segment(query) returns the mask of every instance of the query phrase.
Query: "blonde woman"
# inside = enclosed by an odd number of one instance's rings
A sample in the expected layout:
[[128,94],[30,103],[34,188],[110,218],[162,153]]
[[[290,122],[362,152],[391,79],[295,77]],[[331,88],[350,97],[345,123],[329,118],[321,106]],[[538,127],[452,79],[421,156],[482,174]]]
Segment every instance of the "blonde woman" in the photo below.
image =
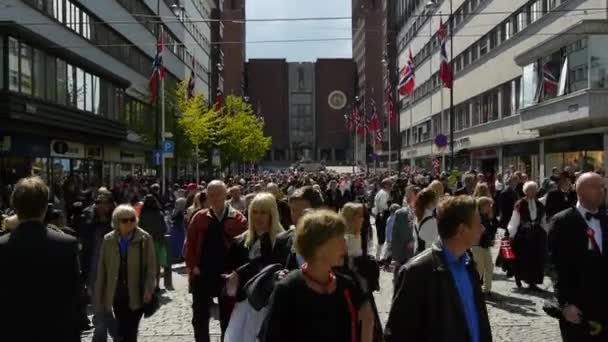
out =
[[346,222],[346,228],[345,237],[347,245],[348,255],[350,257],[357,257],[363,255],[361,231],[365,217],[364,216],[364,208],[361,203],[351,202],[347,202],[343,207],[340,213]]
[[113,231],[105,235],[101,247],[98,265],[94,298],[95,311],[102,317],[108,317],[108,313],[114,312],[118,329],[113,333],[109,322],[105,321],[105,325],[101,328],[96,326],[95,335],[105,333],[105,329],[110,329],[110,334],[116,340],[123,342],[137,342],[138,327],[143,313],[143,304],[151,301],[156,285],[156,260],[153,238],[138,226],[138,220],[135,209],[129,205],[120,205],[112,212],[111,223]]
[[476,198],[487,197],[491,198],[493,197],[490,190],[488,183],[483,182],[479,182],[475,187],[475,189],[473,193],[473,197]]
[[238,247],[234,249],[237,269],[226,277],[228,281],[227,293],[236,295],[237,303],[231,316],[224,340],[226,342],[255,342],[266,312],[265,307],[258,311],[254,310],[247,298],[243,287],[249,280],[255,276],[267,266],[274,264],[282,265],[288,257],[288,252],[274,247],[277,235],[283,231],[281,224],[275,197],[269,193],[258,193],[250,203],[248,211],[248,230],[237,238]]

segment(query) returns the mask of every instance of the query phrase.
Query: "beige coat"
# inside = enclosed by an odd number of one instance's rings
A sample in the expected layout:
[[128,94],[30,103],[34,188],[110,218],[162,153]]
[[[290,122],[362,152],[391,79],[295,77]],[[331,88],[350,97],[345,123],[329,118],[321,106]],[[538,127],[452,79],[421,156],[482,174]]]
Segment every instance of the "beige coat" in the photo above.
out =
[[[129,294],[129,307],[133,310],[141,309],[143,296],[140,289],[140,242],[143,238],[144,286],[144,290],[150,293],[154,292],[156,284],[156,260],[153,240],[151,236],[140,228],[137,228],[131,241],[128,249],[127,260],[127,279]],[[119,273],[120,264],[119,235],[116,230],[105,235],[100,252],[97,270],[97,276],[95,286],[94,303],[96,310],[108,310],[112,309]]]

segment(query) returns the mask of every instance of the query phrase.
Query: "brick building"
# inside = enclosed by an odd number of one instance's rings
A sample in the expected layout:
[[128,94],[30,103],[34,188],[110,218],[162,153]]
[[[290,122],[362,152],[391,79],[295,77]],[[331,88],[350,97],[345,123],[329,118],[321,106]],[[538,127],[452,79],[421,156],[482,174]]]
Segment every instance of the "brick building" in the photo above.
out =
[[[221,51],[220,62],[221,66],[220,70],[222,75],[219,86],[225,95],[230,95],[243,96],[244,86],[244,65],[246,57],[246,51],[245,40],[246,36],[245,21],[245,0],[220,0],[221,21],[219,29],[222,37],[222,41],[231,43],[221,45]],[[240,45],[234,42],[242,42]]]
[[286,165],[301,160],[324,161],[330,164],[339,164],[352,160],[352,140],[345,127],[344,115],[354,98],[355,88],[355,68],[352,59],[320,59],[315,63],[288,63],[283,59],[252,59],[246,64],[247,92],[254,109],[265,120],[265,134],[272,136],[272,148],[266,159],[267,164]]

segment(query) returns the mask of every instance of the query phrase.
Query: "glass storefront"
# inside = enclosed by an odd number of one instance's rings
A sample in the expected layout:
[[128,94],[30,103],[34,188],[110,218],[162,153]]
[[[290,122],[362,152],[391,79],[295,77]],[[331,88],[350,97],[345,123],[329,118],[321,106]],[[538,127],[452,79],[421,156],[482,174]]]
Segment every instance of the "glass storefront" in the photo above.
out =
[[519,171],[527,174],[529,179],[534,180],[538,180],[539,176],[539,164],[540,160],[539,155],[539,142],[534,141],[528,143],[509,145],[503,147],[503,171],[512,170]]
[[557,167],[559,171],[568,166],[572,171],[596,171],[603,168],[604,163],[603,142],[603,138],[602,134],[589,134],[577,136],[546,140],[545,143],[545,174],[550,174],[553,167]]

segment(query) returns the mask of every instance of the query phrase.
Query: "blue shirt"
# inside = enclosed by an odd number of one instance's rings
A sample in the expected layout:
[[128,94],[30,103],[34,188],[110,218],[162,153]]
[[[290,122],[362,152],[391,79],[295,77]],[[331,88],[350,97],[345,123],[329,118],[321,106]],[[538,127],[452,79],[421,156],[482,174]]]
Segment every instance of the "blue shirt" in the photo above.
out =
[[476,306],[472,281],[467,267],[471,261],[469,255],[465,253],[464,255],[457,259],[451,252],[444,248],[444,255],[447,266],[454,280],[462,305],[469,332],[471,337],[471,342],[479,342],[480,340],[479,318]]

